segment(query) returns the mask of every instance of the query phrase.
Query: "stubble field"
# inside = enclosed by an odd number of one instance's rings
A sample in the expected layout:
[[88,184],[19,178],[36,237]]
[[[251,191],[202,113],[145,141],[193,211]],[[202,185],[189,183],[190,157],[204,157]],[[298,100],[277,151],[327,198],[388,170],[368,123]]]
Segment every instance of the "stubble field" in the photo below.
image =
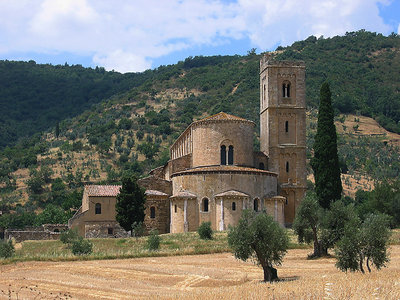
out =
[[167,257],[65,262],[22,262],[0,266],[0,299],[152,299],[400,299],[400,245],[395,245],[390,248],[391,260],[388,268],[363,275],[359,273],[343,273],[336,269],[334,257],[315,260],[305,260],[311,249],[299,249],[289,250],[282,266],[277,269],[282,281],[273,283],[262,283],[262,269],[249,262],[238,261],[229,253]]

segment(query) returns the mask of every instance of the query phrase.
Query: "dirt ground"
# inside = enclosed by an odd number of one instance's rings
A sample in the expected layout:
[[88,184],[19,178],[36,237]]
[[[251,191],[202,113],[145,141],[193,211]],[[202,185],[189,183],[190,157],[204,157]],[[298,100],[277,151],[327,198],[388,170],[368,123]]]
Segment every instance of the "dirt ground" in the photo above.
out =
[[290,250],[284,259],[283,265],[278,268],[278,274],[282,281],[274,283],[262,283],[262,269],[249,262],[238,261],[229,253],[205,255],[114,260],[85,261],[75,262],[26,262],[0,266],[0,299],[358,299],[400,299],[400,246],[392,246],[391,251],[391,261],[388,268],[368,274],[352,273],[342,273],[334,267],[335,258],[327,258],[316,260],[306,260],[306,255],[311,250]]

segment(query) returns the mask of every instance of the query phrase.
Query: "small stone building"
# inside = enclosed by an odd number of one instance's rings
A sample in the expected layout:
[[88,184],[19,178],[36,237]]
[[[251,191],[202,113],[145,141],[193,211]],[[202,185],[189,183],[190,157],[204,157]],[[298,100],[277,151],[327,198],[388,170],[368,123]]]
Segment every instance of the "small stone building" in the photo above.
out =
[[[182,133],[170,148],[170,161],[165,165],[151,171],[149,176],[140,180],[139,184],[146,189],[146,210],[145,225],[147,230],[158,229],[160,233],[195,231],[202,222],[211,222],[213,230],[226,230],[229,225],[236,225],[244,209],[251,209],[257,212],[264,212],[270,215],[283,226],[292,224],[298,206],[306,190],[305,97],[305,65],[301,62],[271,61],[267,55],[260,60],[260,152],[253,151],[254,122],[222,112],[194,122]],[[89,237],[102,236],[116,236],[123,234],[115,220],[115,198],[119,191],[120,186],[86,186],[81,208],[68,224],[72,227],[78,227],[81,234]],[[97,206],[101,208],[101,213],[96,213]]]

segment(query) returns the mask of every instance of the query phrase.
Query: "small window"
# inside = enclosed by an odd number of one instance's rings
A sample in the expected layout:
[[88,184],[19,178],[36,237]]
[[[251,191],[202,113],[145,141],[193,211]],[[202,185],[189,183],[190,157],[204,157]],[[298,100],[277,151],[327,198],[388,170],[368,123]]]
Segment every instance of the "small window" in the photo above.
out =
[[95,214],[101,214],[101,204],[100,203],[96,203],[95,206]]
[[285,98],[290,98],[290,89],[291,87],[290,82],[284,82],[282,85],[282,97]]
[[111,235],[113,234],[113,228],[108,228],[108,234]]
[[230,144],[228,151],[228,165],[233,165],[234,157],[234,147],[231,145]]
[[204,198],[202,202],[203,202],[202,204],[202,208],[203,212],[208,212],[209,210],[209,202],[208,198]]
[[224,145],[222,145],[220,151],[221,161],[221,165],[226,165],[226,146]]
[[289,123],[287,120],[285,123],[285,132],[288,133],[289,129]]
[[177,213],[177,205],[174,205],[174,212]]
[[288,199],[286,198],[285,204],[288,205]]
[[234,202],[232,202],[232,211],[235,211],[236,209],[236,203]]
[[287,160],[286,165],[286,171],[288,174],[289,170],[289,163]]
[[57,229],[54,229],[54,232],[57,233],[59,232],[59,229],[55,228]]
[[259,164],[259,169],[264,170],[265,168],[264,164],[265,163],[261,162]]
[[287,86],[287,90],[286,97],[290,98],[290,83],[288,83]]
[[259,208],[259,205],[257,197],[255,200],[254,198],[254,211],[258,212]]
[[155,207],[151,206],[153,207],[150,207],[150,218],[154,219],[156,215],[156,212]]

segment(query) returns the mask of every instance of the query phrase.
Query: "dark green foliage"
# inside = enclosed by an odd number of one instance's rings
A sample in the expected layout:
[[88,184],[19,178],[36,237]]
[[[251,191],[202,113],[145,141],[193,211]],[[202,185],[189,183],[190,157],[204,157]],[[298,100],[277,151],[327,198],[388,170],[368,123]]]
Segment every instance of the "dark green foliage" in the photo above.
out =
[[264,281],[272,281],[278,279],[277,272],[273,265],[280,265],[289,245],[289,239],[285,229],[279,226],[277,222],[273,221],[272,217],[264,213],[256,213],[252,211],[245,210],[237,226],[229,229],[228,238],[228,242],[233,251],[236,258],[246,261],[247,259],[252,258],[264,269]]
[[120,192],[117,197],[116,204],[116,220],[127,232],[133,229],[134,224],[142,224],[144,220],[145,215],[144,210],[145,209],[144,205],[146,200],[145,196],[144,191],[138,184],[136,178],[132,177],[126,177],[122,179],[122,186]]
[[71,215],[66,212],[61,208],[52,204],[48,204],[45,208],[41,213],[37,215],[36,219],[36,223],[37,225],[48,224],[66,224],[71,216]]
[[159,235],[157,230],[152,230],[147,240],[147,247],[150,251],[154,251],[159,249],[161,238]]
[[212,239],[213,233],[213,231],[211,227],[211,222],[202,222],[197,231],[201,239]]
[[14,245],[13,245],[11,240],[7,240],[9,241],[0,241],[0,258],[8,258],[13,256],[15,251]]
[[315,189],[320,205],[324,208],[328,208],[332,202],[341,198],[342,187],[340,175],[340,170],[337,149],[337,142],[336,129],[334,123],[334,116],[331,104],[331,93],[329,88],[329,84],[325,82],[321,87],[321,97],[318,115],[318,122],[317,133],[315,137],[314,148],[314,156],[310,162],[314,172],[315,182]]
[[337,244],[336,253],[337,261],[336,266],[343,271],[360,271],[364,274],[364,264],[366,265],[369,272],[371,272],[371,265],[374,265],[378,270],[385,266],[389,261],[389,257],[387,252],[388,244],[390,236],[389,221],[387,216],[382,214],[378,215],[370,214],[365,220],[360,227],[360,221],[358,220],[346,224],[343,237]]
[[60,241],[65,244],[72,244],[73,242],[73,241],[77,240],[79,236],[77,230],[73,229],[68,229],[70,230],[63,231],[60,235]]
[[76,238],[78,239],[73,240],[72,245],[72,253],[75,255],[84,255],[91,254],[93,249],[93,244],[88,239],[84,239],[81,237]]

